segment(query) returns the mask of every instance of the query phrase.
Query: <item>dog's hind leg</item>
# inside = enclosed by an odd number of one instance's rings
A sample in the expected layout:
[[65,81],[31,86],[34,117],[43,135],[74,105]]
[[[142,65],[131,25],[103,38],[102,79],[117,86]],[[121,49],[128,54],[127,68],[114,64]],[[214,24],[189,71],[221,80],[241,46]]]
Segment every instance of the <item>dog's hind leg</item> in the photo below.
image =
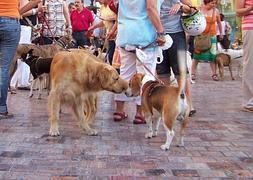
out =
[[60,98],[58,93],[54,91],[51,91],[48,98],[48,102],[49,118],[50,126],[49,135],[52,136],[58,136],[60,135],[58,127],[59,116],[60,106]]
[[232,64],[230,62],[229,67],[229,69],[232,81],[233,80],[235,80],[234,76],[233,78],[232,68]]
[[43,84],[43,77],[41,76],[38,77],[39,83],[39,92],[38,99],[41,99],[42,92]]
[[184,145],[184,141],[183,136],[184,138],[185,129],[187,126],[189,122],[189,117],[188,112],[186,116],[185,114],[184,120],[181,122],[181,126],[178,140],[177,141],[177,146],[179,147],[183,147]]
[[171,144],[174,136],[173,125],[175,121],[178,114],[177,112],[176,114],[176,110],[175,112],[168,112],[163,114],[164,127],[166,132],[166,140],[165,144],[161,145],[161,149],[164,150],[169,150]]
[[153,131],[152,127],[153,129],[152,115],[153,114],[147,113],[149,114],[145,114],[145,119],[148,127],[147,132],[145,135],[145,138],[152,138],[153,136]]
[[153,126],[154,132],[153,133],[153,137],[156,137],[158,133],[159,125],[160,125],[161,117],[156,118],[158,119],[153,120]]

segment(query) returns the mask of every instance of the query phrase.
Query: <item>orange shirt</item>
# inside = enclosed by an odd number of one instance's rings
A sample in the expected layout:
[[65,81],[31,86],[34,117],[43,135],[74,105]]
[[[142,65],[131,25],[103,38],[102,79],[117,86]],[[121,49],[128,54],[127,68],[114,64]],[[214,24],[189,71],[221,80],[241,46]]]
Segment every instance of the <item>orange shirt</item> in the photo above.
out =
[[0,17],[5,17],[18,18],[20,17],[19,12],[19,0],[0,0]]
[[216,15],[215,13],[213,17],[211,16],[205,16],[207,24],[205,31],[202,33],[206,35],[209,33],[209,29],[210,27],[210,32],[211,36],[215,36],[216,34],[216,30],[217,32],[216,27],[216,18],[217,20]]

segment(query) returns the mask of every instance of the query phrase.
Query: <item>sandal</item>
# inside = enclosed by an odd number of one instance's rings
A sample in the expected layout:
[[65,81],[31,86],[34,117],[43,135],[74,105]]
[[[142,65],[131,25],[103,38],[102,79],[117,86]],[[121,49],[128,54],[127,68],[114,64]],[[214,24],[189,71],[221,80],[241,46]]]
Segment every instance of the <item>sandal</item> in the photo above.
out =
[[146,122],[143,116],[139,115],[136,115],[134,120],[133,123],[134,124],[146,124]]
[[189,116],[190,117],[191,117],[195,114],[196,114],[197,111],[194,109],[190,111]]
[[191,80],[196,80],[196,74],[191,74]]
[[15,117],[14,116],[14,115],[7,112],[3,113],[0,113],[0,120],[3,119],[7,119]]
[[217,74],[214,74],[210,77],[212,77],[213,81],[219,81]]
[[116,112],[114,113],[113,114],[113,119],[116,123],[117,122],[121,121],[127,118],[129,116],[124,112]]

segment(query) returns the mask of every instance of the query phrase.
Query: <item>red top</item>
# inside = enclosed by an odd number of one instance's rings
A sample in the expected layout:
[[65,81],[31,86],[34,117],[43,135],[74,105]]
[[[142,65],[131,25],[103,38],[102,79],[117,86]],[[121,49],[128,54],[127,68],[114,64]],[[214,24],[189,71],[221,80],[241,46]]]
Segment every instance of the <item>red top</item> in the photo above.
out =
[[116,14],[118,14],[118,4],[115,4],[113,0],[111,0],[109,4],[109,8]]
[[72,28],[73,32],[80,31],[88,30],[88,29],[93,21],[94,21],[94,19],[91,12],[87,8],[83,8],[83,9],[80,13],[76,10],[72,11],[70,18],[71,20]]

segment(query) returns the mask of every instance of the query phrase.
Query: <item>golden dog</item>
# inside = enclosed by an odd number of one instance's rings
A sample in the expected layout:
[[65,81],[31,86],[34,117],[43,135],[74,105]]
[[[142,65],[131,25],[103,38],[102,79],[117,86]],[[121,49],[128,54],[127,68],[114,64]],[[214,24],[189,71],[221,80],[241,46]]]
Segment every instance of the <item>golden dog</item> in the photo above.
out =
[[[161,149],[168,150],[172,141],[174,134],[173,127],[176,119],[180,120],[182,124],[181,123],[180,137],[178,141],[179,145],[183,146],[183,136],[184,130],[189,120],[189,114],[191,107],[191,105],[188,99],[182,92],[185,82],[185,75],[183,75],[179,81],[179,87],[169,86],[162,85],[159,81],[155,81],[154,77],[147,75],[136,73],[131,79],[129,83],[129,87],[125,94],[130,97],[133,96],[137,96],[141,94],[141,106],[148,126],[148,130],[145,136],[147,138],[151,138],[158,135],[157,134],[160,120],[163,119],[163,124],[166,130],[167,138],[165,144],[161,145]],[[154,131],[152,130],[154,125]]]
[[54,136],[59,135],[58,125],[60,106],[66,104],[72,107],[75,117],[85,132],[89,135],[95,135],[97,134],[96,130],[90,127],[91,122],[94,120],[97,109],[97,92],[104,90],[110,91],[116,93],[120,93],[124,91],[128,88],[128,82],[122,79],[114,68],[108,64],[99,62],[97,57],[82,50],[71,50],[71,52],[63,51],[56,54],[53,59],[50,72],[51,84],[51,92],[50,90],[48,101],[50,128],[49,135]]

